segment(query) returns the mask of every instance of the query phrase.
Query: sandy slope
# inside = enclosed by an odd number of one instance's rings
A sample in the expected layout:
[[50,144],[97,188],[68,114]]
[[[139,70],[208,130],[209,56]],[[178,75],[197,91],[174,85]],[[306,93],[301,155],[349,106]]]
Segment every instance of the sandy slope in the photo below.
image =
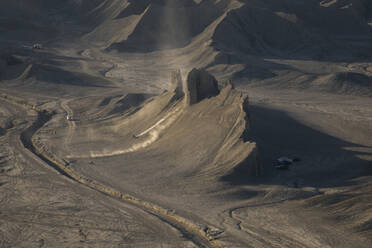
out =
[[130,245],[145,247],[195,247],[182,238],[181,234],[176,231],[171,227],[150,215],[129,205],[116,201],[65,178],[61,177],[21,145],[19,134],[35,117],[33,113],[27,113],[20,107],[1,100],[1,112],[8,111],[19,114],[11,116],[14,123],[20,123],[1,137],[1,171],[0,178],[1,186],[0,227],[1,247],[97,247],[114,247]]
[[[175,228],[138,206],[115,200],[63,177],[20,144],[19,135],[36,119],[35,112],[13,103],[0,101],[0,193],[0,246],[9,247],[214,247],[218,244],[227,247],[371,247],[371,242],[372,85],[370,3],[363,0],[312,1],[276,0],[170,1],[69,0],[63,3],[56,1],[23,0],[0,2],[0,93],[21,98],[38,108],[54,112],[53,117],[33,136],[47,151],[81,175],[120,192],[127,193],[168,210],[170,214],[188,221],[179,226],[179,222],[170,222]],[[185,104],[177,89],[171,86],[170,73],[179,67],[184,82],[188,72],[194,67],[205,68],[219,79],[221,94],[189,106]],[[239,163],[250,154],[256,142],[264,175],[256,177]],[[271,162],[282,155],[299,156],[302,160],[287,171],[274,170]],[[29,50],[27,46],[40,41],[46,47],[42,50]],[[218,239],[214,242],[199,242],[204,233]],[[194,222],[202,232],[198,233],[183,227]],[[236,89],[224,86],[227,79],[232,79]],[[243,104],[244,94],[248,94],[251,103]],[[66,122],[66,113],[74,118]]]

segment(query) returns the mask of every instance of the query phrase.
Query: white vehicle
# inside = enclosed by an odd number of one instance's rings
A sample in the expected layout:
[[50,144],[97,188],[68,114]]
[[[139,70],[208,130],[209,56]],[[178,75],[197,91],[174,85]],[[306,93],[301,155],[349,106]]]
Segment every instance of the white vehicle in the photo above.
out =
[[42,44],[38,43],[35,44],[31,47],[34,49],[42,49],[43,48]]
[[71,116],[67,115],[66,118],[68,121],[72,121],[73,119]]
[[25,49],[32,50],[33,48],[33,46],[23,45],[22,44],[22,48]]

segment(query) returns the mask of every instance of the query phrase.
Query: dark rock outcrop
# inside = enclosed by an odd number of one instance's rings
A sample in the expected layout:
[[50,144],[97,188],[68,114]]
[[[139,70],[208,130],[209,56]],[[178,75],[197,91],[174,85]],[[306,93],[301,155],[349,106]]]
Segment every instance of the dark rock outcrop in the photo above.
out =
[[184,87],[184,91],[186,95],[186,104],[191,105],[199,102],[206,98],[210,98],[219,94],[218,83],[216,79],[210,74],[206,70],[193,69],[188,75],[187,80]]

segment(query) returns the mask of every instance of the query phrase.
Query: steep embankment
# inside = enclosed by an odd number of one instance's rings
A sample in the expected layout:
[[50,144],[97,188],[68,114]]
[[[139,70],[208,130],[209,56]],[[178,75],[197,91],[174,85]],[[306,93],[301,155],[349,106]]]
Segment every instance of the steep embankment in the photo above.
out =
[[169,224],[178,230],[190,240],[194,243],[202,247],[219,248],[227,247],[223,243],[216,239],[221,233],[221,231],[215,228],[202,223],[195,222],[176,214],[174,210],[165,208],[154,203],[143,200],[132,195],[115,189],[109,186],[88,178],[80,174],[70,167],[68,163],[58,158],[44,147],[37,138],[33,137],[35,133],[47,123],[51,118],[53,114],[39,108],[20,99],[6,95],[1,95],[1,98],[14,104],[18,104],[27,109],[36,111],[37,115],[37,119],[25,130],[20,134],[20,140],[25,149],[27,149],[33,153],[50,166],[56,170],[62,175],[95,190],[131,204],[142,209],[158,218],[162,221]]
[[[93,161],[126,155],[138,156],[139,161],[143,159],[142,153],[155,150],[161,154],[168,154],[171,159],[177,158],[172,167],[165,168],[166,164],[162,164],[163,169],[153,168],[158,171],[156,176],[151,173],[147,174],[154,179],[168,181],[170,186],[175,184],[171,175],[178,177],[187,177],[189,173],[193,174],[194,180],[218,180],[238,167],[248,175],[256,175],[261,172],[257,157],[256,143],[248,142],[244,133],[248,127],[248,119],[246,113],[246,98],[233,90],[231,84],[227,85],[220,91],[216,80],[209,74],[195,69],[189,75],[187,81],[183,83],[179,73],[173,74],[173,86],[169,91],[151,100],[140,103],[144,98],[137,99],[131,95],[119,102],[130,105],[120,113],[104,111],[112,117],[107,116],[101,121],[82,125],[74,119],[70,123],[75,125],[67,151],[64,147],[56,147],[49,141],[56,138],[56,132],[44,132],[58,123],[59,115],[54,116],[51,120],[48,113],[23,101],[7,97],[7,99],[39,112],[38,119],[21,135],[21,139],[25,146],[62,174],[87,186],[104,193],[129,202],[150,212],[169,223],[191,238],[195,243],[208,247],[225,247],[223,243],[214,239],[224,232],[217,228],[204,224],[206,220],[194,218],[186,218],[170,209],[162,207],[158,203],[154,203],[146,197],[141,199],[130,193],[124,193],[121,186],[116,184],[119,177],[115,176],[111,182],[105,182],[106,175],[99,179],[100,173],[91,174],[86,172],[83,166],[75,167],[74,159]],[[101,167],[107,172],[118,175],[116,171]],[[105,107],[111,99],[101,101],[101,106]],[[106,139],[108,134],[114,132],[116,137],[110,136],[110,142]],[[131,137],[123,139],[123,132],[127,132]],[[102,138],[110,145],[105,148]],[[166,177],[158,178],[167,170]],[[149,160],[144,157],[143,166]],[[180,135],[187,138],[181,140]],[[85,144],[88,139],[90,146]],[[173,205],[164,204],[169,208]],[[91,135],[84,137],[87,132]],[[93,134],[91,127],[95,130]]]
[[[249,139],[249,119],[247,113],[248,99],[228,85],[219,90],[215,79],[204,71],[193,70],[183,85],[180,74],[173,74],[173,87],[168,91],[151,99],[140,96],[135,96],[101,99],[90,98],[67,102],[64,107],[73,118],[66,129],[65,116],[57,115],[36,135],[39,146],[53,154],[61,161],[65,161],[80,174],[118,189],[126,190],[162,205],[183,209],[180,205],[182,201],[174,201],[177,196],[176,188],[194,195],[201,191],[211,190],[223,184],[222,177],[236,172],[247,177],[258,175],[263,171],[259,162],[256,144]],[[93,102],[97,109],[96,119],[91,119],[90,113]],[[123,108],[123,101],[127,107]],[[56,130],[50,133],[50,129]]]
[[[256,148],[254,143],[246,142],[247,137],[243,137],[249,121],[246,117],[246,107],[247,102],[241,94],[233,90],[231,84],[226,85],[219,93],[217,82],[213,77],[195,70],[190,73],[187,83],[182,87],[181,75],[177,74],[173,76],[173,86],[171,90],[151,100],[139,107],[136,98],[132,108],[127,108],[121,113],[117,112],[117,108],[114,104],[112,112],[106,109],[106,113],[112,114],[111,118],[103,117],[106,119],[93,124],[84,124],[76,131],[75,136],[82,139],[75,139],[70,145],[72,153],[65,153],[69,158],[101,158],[111,156],[123,155],[143,150],[152,146],[159,146],[164,152],[175,154],[179,157],[185,156],[185,160],[189,160],[189,170],[193,173],[203,172],[203,174],[215,173],[217,177],[224,175],[240,164],[245,164],[252,174],[260,173],[256,163]],[[87,139],[92,144],[88,147],[79,145]],[[188,157],[191,153],[200,154],[201,156]],[[130,111],[129,115],[123,115],[126,111]],[[179,134],[187,138],[180,139]]]

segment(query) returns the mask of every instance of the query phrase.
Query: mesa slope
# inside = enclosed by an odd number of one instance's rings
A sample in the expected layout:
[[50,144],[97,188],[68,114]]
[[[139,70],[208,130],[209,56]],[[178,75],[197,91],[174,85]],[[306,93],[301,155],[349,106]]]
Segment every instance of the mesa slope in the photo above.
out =
[[[74,0],[62,1],[21,0],[0,2],[0,201],[0,246],[10,247],[299,247],[371,247],[372,79],[372,17],[370,1],[362,0],[246,0]],[[298,156],[302,160],[283,171],[277,170],[271,164],[281,156]],[[74,174],[75,178],[55,169],[59,165]],[[30,49],[34,43],[43,43],[43,49]]]

